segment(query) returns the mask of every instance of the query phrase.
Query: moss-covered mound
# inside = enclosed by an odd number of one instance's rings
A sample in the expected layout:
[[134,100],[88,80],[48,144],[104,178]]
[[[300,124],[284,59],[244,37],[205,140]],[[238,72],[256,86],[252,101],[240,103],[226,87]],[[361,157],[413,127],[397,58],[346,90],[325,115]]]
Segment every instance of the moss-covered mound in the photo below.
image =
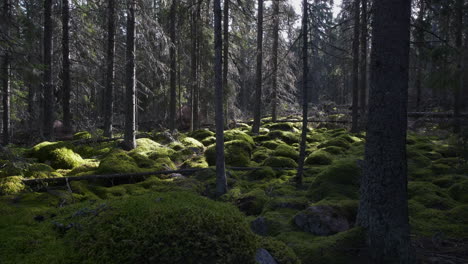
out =
[[[225,163],[230,166],[241,167],[247,167],[250,165],[251,159],[250,161],[251,153],[253,148],[251,144],[247,141],[241,140],[233,140],[227,142],[224,144],[225,150]],[[205,154],[206,160],[210,166],[216,165],[216,144],[213,144],[206,149]]]
[[73,135],[73,140],[80,140],[91,139],[92,137],[91,133],[90,133],[86,131],[80,131],[82,132],[78,132]]
[[51,157],[51,166],[56,169],[72,169],[84,163],[84,161],[81,156],[73,151],[73,150],[63,147],[64,148],[59,148],[54,150],[50,153]]
[[91,214],[71,220],[80,222],[80,228],[73,229],[67,232],[66,238],[73,243],[80,256],[81,263],[197,263],[201,262],[206,263],[253,263],[254,255],[258,246],[255,238],[243,216],[237,209],[230,205],[212,201],[187,192],[171,192],[167,193],[158,193],[110,202],[97,209],[100,213],[97,215]]
[[332,163],[333,161],[332,155],[327,152],[323,150],[317,150],[319,151],[315,151],[308,156],[305,161],[305,164],[308,165],[328,165]]
[[254,144],[254,141],[252,137],[246,133],[240,130],[234,129],[233,130],[229,130],[224,132],[224,141],[227,142],[235,140],[240,140],[249,143],[253,148]]
[[211,137],[215,135],[215,133],[209,130],[203,129],[201,130],[196,130],[188,134],[191,137],[199,141],[202,141],[207,138]]
[[287,157],[270,157],[263,162],[263,166],[275,167],[280,168],[295,168],[298,166],[295,160],[292,159]]
[[10,177],[6,177],[0,178],[0,195],[9,195],[16,194],[24,190],[25,186],[22,181],[22,177],[18,176],[8,176]]
[[285,144],[281,145],[280,145],[273,151],[272,155],[277,156],[286,157],[296,160],[299,158],[299,153],[295,148]]

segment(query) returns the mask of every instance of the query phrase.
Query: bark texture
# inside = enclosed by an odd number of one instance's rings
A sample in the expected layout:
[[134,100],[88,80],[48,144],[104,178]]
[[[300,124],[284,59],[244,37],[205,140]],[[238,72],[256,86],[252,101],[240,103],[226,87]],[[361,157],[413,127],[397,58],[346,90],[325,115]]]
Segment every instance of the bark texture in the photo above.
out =
[[[2,140],[3,145],[8,145],[10,140],[10,63],[9,44],[8,44],[3,55],[3,57],[0,76],[2,81],[2,90],[3,122],[3,130],[2,132],[3,136]],[[3,7],[3,23],[2,27],[6,36],[9,36],[10,18],[10,0],[5,0]]]
[[359,100],[361,116],[361,124],[365,119],[367,103],[367,53],[368,47],[367,43],[368,33],[368,23],[367,14],[368,16],[367,7],[367,0],[361,0],[361,18],[360,25],[361,23],[360,32],[360,47],[361,51],[360,56],[360,96]]
[[55,102],[53,85],[52,76],[52,39],[53,35],[52,14],[52,0],[44,0],[44,23],[43,64],[44,64],[43,81],[43,134],[46,140],[52,140],[54,137],[53,131],[54,115],[54,108]]
[[176,14],[177,0],[173,0],[171,4],[170,11],[170,36],[171,44],[169,52],[170,52],[170,96],[169,127],[170,131],[174,131],[176,127],[175,128],[176,114],[176,30],[175,26],[176,22]]
[[111,138],[113,134],[113,116],[114,94],[114,64],[115,42],[115,0],[108,0],[107,18],[108,20],[107,31],[107,35],[106,74],[105,94],[104,113],[104,136]]
[[252,128],[252,132],[258,135],[261,121],[262,87],[262,77],[263,55],[263,6],[264,0],[258,0],[257,32],[257,36],[256,69],[256,81],[254,115],[254,122]]
[[69,0],[62,0],[62,68],[62,95],[63,119],[64,129],[65,133],[69,133],[72,131],[71,120],[70,100],[71,94],[70,64],[70,59],[69,36],[69,22],[70,18],[69,11]]
[[126,61],[126,100],[125,123],[124,139],[123,146],[126,150],[130,150],[136,147],[135,137],[136,117],[136,97],[135,74],[135,35],[136,31],[135,24],[135,9],[136,5],[135,0],[128,0],[127,21]]
[[352,83],[353,88],[352,95],[352,127],[351,129],[353,133],[358,132],[359,128],[358,120],[359,112],[359,34],[360,28],[359,30],[360,22],[360,0],[354,0],[353,10],[354,18],[354,34],[352,48],[353,65],[352,67],[353,85]]
[[272,104],[272,120],[274,123],[277,119],[277,107],[278,79],[278,53],[279,31],[279,0],[273,0],[273,26],[272,37],[273,39],[272,50],[272,96],[271,100]]
[[463,89],[464,84],[463,69],[463,56],[464,52],[463,47],[463,14],[464,0],[456,0],[456,31],[455,42],[458,54],[457,61],[458,83],[455,87],[453,95],[454,99],[453,98],[454,104],[453,108],[454,110],[454,132],[459,133],[461,129],[461,119],[460,117],[462,105],[461,96],[461,92]]

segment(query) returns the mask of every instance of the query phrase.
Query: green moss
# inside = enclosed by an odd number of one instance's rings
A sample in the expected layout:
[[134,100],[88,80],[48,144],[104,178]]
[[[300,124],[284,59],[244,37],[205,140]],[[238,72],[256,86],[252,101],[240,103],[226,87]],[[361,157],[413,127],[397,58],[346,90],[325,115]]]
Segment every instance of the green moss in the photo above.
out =
[[28,151],[28,156],[35,158],[40,162],[45,162],[52,159],[53,157],[52,152],[57,149],[64,148],[73,149],[73,146],[68,142],[49,142],[45,141],[47,142],[43,142],[36,145]]
[[86,131],[80,131],[82,132],[78,132],[73,135],[73,140],[80,140],[91,139],[92,137],[91,133],[90,133]]
[[169,142],[168,147],[175,151],[179,151],[185,148],[184,144],[183,144],[179,142],[175,141],[170,143]]
[[264,191],[260,189],[255,189],[247,193],[243,194],[237,199],[236,204],[240,210],[247,214],[248,215],[257,215],[261,214],[265,205],[268,201],[269,199],[265,192],[266,191]]
[[428,208],[432,208],[436,209],[445,210],[453,208],[456,204],[456,202],[450,198],[446,191],[439,187],[429,182],[413,181],[408,183],[408,194],[409,198],[423,205]]
[[263,168],[256,169],[249,172],[245,175],[251,180],[258,180],[275,178],[276,176],[276,172],[270,167],[261,167]]
[[449,193],[452,198],[460,202],[464,203],[468,203],[468,180],[465,180],[455,184],[449,189]]
[[457,183],[463,180],[468,179],[466,176],[460,175],[445,175],[440,177],[439,177],[432,180],[432,183],[442,188],[448,188]]
[[[230,166],[241,167],[248,167],[250,164],[250,157],[252,149],[252,145],[245,141],[241,140],[234,140],[225,143],[225,163]],[[216,165],[216,145],[214,144],[207,148],[204,154],[209,165],[212,166]]]
[[195,152],[199,153],[203,152],[204,148],[204,145],[199,141],[194,138],[188,137],[186,137],[182,139],[181,142],[185,147],[190,149],[194,151]]
[[257,147],[253,152],[252,156],[252,160],[258,163],[260,163],[262,162],[269,157],[272,152],[270,149],[263,147]]
[[94,160],[86,160],[86,163],[83,164],[71,170],[67,175],[68,176],[78,176],[91,175],[95,173],[99,166],[99,162]]
[[323,134],[314,132],[315,133],[308,134],[307,137],[307,142],[311,143],[314,142],[322,142],[326,140],[326,138]]
[[40,179],[47,178],[53,178],[62,177],[62,175],[54,170],[53,168],[46,164],[40,163],[34,163],[36,164],[31,164],[28,168],[25,173],[25,177],[28,178]]
[[14,176],[18,176],[23,175],[24,165],[25,164],[13,162],[9,160],[0,160],[0,167],[1,165],[0,173],[0,177]]
[[71,169],[84,163],[84,161],[80,155],[76,153],[72,150],[64,147],[65,148],[59,148],[54,150],[50,153],[51,157],[51,166],[56,169]]
[[275,167],[282,168],[295,168],[297,167],[297,163],[293,159],[286,157],[270,157],[263,162],[263,166]]
[[328,165],[332,163],[333,161],[332,155],[327,152],[322,150],[317,150],[319,151],[315,151],[308,156],[305,161],[305,164],[310,166],[315,165]]
[[199,141],[202,141],[210,137],[216,136],[215,135],[215,133],[211,131],[203,129],[201,130],[196,130],[190,133],[189,132],[189,136]]
[[284,145],[280,145],[273,151],[272,155],[276,156],[285,157],[292,158],[290,159],[297,160],[299,157],[299,153],[295,148],[285,144]]
[[261,143],[262,146],[267,148],[271,150],[275,150],[279,145],[283,145],[287,144],[285,143],[281,140],[277,139],[275,140],[271,140],[265,141]]
[[344,149],[349,149],[351,145],[346,139],[342,137],[337,137],[339,138],[333,138],[319,145],[318,148],[323,148],[333,146],[340,147]]
[[263,248],[267,250],[274,258],[278,264],[301,264],[301,260],[297,257],[293,250],[284,243],[281,241],[269,237],[265,237],[260,239],[260,248]]
[[322,236],[318,237],[302,232],[285,232],[276,237],[292,248],[297,255],[302,261],[302,263],[327,264],[336,264],[361,263],[362,260],[360,255],[348,249],[353,248],[360,248],[365,246],[365,238],[364,231],[359,228],[355,228],[330,236]]
[[276,130],[287,131],[296,132],[298,131],[294,124],[291,122],[284,122],[280,123],[273,123],[266,125],[266,129],[267,128],[271,131]]
[[208,146],[216,143],[216,138],[213,136],[206,138],[201,141],[204,146]]
[[140,172],[141,170],[135,160],[124,151],[120,150],[115,150],[102,159],[97,170],[97,172],[101,174],[124,173],[131,173]]
[[327,152],[331,154],[338,155],[342,154],[346,151],[343,148],[335,146],[328,146],[330,147],[326,147],[322,149],[322,150]]
[[242,131],[234,129],[223,132],[225,133],[224,134],[224,141],[227,142],[236,140],[240,140],[246,142],[252,146],[253,148],[254,144],[254,141],[252,137],[246,133]]
[[8,176],[10,177],[6,177],[0,178],[0,195],[11,195],[16,194],[22,191],[26,188],[22,181],[22,177],[18,176]]
[[300,137],[299,133],[294,133],[294,132],[275,130],[277,131],[271,131],[268,135],[269,138],[272,139],[279,139],[286,143],[287,144],[299,143],[300,141]]
[[[252,263],[254,254],[258,246],[256,238],[250,230],[243,216],[236,209],[229,205],[217,202],[186,192],[171,192],[169,193],[156,193],[130,199],[114,200],[107,205],[109,209],[102,212],[98,217],[88,216],[78,219],[82,228],[69,231],[66,235],[66,239],[72,242],[80,255],[82,263],[143,263],[155,261],[163,263],[192,263],[202,260],[211,263],[235,263],[239,262]],[[110,220],[113,224],[109,225]]]
[[193,158],[182,163],[181,168],[208,168],[208,164],[204,156],[197,156]]

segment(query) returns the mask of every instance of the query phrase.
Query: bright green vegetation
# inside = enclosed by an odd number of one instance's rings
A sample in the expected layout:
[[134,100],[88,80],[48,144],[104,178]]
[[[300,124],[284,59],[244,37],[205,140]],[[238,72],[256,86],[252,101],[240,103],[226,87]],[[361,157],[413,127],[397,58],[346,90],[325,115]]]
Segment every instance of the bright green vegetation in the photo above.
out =
[[[188,263],[202,259],[209,263],[252,263],[256,249],[266,248],[279,263],[360,263],[356,248],[364,246],[363,231],[354,227],[359,201],[359,184],[361,173],[358,163],[364,156],[364,134],[349,134],[345,129],[308,129],[304,186],[298,189],[294,184],[295,170],[283,170],[297,167],[300,128],[294,123],[264,124],[259,135],[252,136],[248,125],[225,132],[226,163],[228,167],[260,167],[254,170],[242,171],[228,170],[228,193],[215,200],[215,171],[208,166],[215,166],[216,160],[214,133],[208,130],[200,130],[171,137],[165,132],[151,133],[137,140],[137,148],[127,152],[119,148],[120,141],[96,143],[88,132],[75,133],[76,141],[60,142],[43,142],[29,149],[12,147],[15,158],[0,157],[0,252],[2,263],[149,263],[155,259],[164,263]],[[415,237],[431,237],[441,232],[448,238],[463,238],[468,236],[468,166],[463,148],[451,138],[420,135],[409,133],[408,137],[409,207],[412,230]],[[294,218],[311,206],[326,206],[348,221],[351,229],[328,236],[317,236],[305,231],[295,224]],[[191,175],[170,174],[127,179],[84,181],[71,181],[69,186],[53,187],[47,192],[36,192],[22,183],[24,179],[39,179],[107,174],[122,174],[181,169],[206,168]],[[259,223],[260,233],[255,234],[250,230],[254,222]]]

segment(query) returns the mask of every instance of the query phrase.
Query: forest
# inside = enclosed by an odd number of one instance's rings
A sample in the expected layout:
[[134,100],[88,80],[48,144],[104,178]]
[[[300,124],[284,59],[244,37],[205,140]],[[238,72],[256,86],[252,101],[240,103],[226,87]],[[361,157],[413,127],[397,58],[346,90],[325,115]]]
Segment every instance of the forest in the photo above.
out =
[[0,0],[0,264],[157,263],[348,264],[464,264],[468,263],[468,54],[468,1],[462,0]]

